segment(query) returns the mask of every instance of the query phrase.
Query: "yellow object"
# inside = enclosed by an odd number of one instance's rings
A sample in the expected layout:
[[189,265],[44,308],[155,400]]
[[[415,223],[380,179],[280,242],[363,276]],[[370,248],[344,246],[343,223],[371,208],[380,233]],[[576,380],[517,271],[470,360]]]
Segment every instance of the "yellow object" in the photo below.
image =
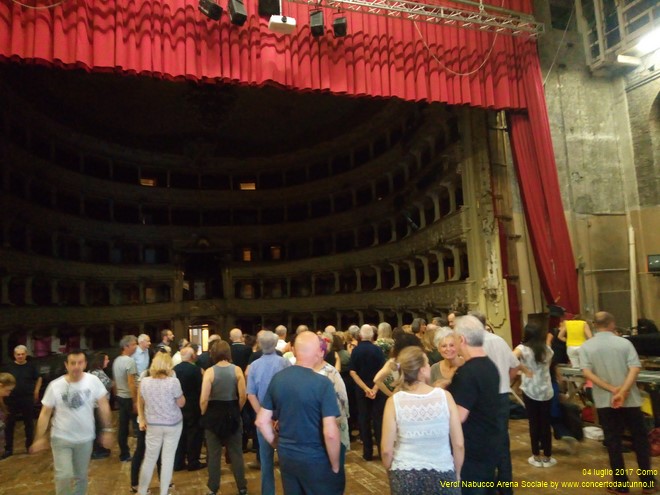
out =
[[653,411],[651,399],[649,394],[645,392],[641,391],[640,390],[642,401],[641,408],[642,412],[648,415],[653,416]]
[[585,322],[581,320],[566,320],[565,322],[567,338],[566,343],[567,347],[579,347],[586,341],[586,337],[584,331]]

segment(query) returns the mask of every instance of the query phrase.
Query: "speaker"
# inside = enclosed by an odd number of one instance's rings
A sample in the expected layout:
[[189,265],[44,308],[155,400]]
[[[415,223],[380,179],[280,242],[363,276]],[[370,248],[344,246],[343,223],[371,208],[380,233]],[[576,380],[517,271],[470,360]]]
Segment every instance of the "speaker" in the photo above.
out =
[[280,0],[259,0],[258,5],[258,14],[261,16],[268,16],[279,15],[281,14],[280,5]]
[[347,33],[347,17],[336,17],[333,22],[333,31],[335,37],[345,37]]
[[243,0],[228,0],[228,10],[231,22],[231,23],[236,25],[241,26],[246,22],[247,18],[247,14]]
[[221,16],[222,12],[222,8],[216,3],[211,0],[199,0],[198,8],[203,14],[213,20],[219,20]]
[[310,12],[310,28],[312,36],[317,37],[323,36],[325,31],[324,20],[324,16],[323,11],[319,10],[314,11]]

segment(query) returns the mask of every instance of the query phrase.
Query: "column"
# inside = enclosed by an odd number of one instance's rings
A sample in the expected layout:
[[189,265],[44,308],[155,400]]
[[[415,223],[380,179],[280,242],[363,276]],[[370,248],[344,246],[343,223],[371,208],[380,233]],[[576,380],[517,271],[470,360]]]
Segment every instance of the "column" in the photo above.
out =
[[429,252],[434,255],[435,255],[438,263],[438,277],[432,283],[441,283],[445,282],[445,273],[444,258],[442,255],[442,253],[436,250],[430,250]]
[[380,323],[385,321],[384,315],[384,311],[376,309],[376,310],[378,317],[378,322]]
[[316,274],[312,273],[310,277],[311,279],[311,287],[310,294],[311,296],[315,296],[316,294],[316,288],[315,284],[316,280]]
[[88,258],[86,248],[85,241],[83,238],[79,238],[78,241],[79,245],[80,257],[80,261],[87,261]]
[[60,304],[59,303],[58,279],[52,279],[50,280],[51,302],[54,305]]
[[379,265],[371,265],[371,267],[375,270],[376,274],[376,284],[374,288],[374,290],[382,290],[382,271]]
[[342,329],[342,315],[340,311],[336,311],[336,327],[339,331],[340,328],[342,331],[346,329]]
[[9,333],[5,333],[0,336],[0,364],[7,364],[9,361]]
[[[223,292],[224,298],[228,300],[234,298],[235,296],[230,269],[227,266],[222,269],[222,278]],[[175,297],[174,302],[181,302],[183,298],[183,272],[179,272],[177,275],[177,278],[175,282]]]
[[32,230],[30,227],[26,227],[25,232],[25,239],[26,251],[28,252],[32,252]]
[[434,208],[434,220],[438,220],[441,218],[440,203],[439,197],[438,194],[434,193],[430,196],[433,202]]
[[427,256],[422,255],[418,255],[417,258],[422,261],[424,273],[424,277],[423,281],[419,284],[421,286],[430,285],[429,261],[427,257]]
[[452,187],[448,189],[449,191],[450,209],[451,213],[456,211],[456,200],[455,187]]
[[26,344],[28,355],[34,356],[34,345],[33,332],[31,329],[27,331],[26,338]]
[[60,341],[57,328],[51,328],[51,352],[54,353],[59,354],[60,352]]
[[419,211],[419,215],[420,221],[419,225],[420,229],[426,227],[427,223],[426,222],[426,217],[425,210],[422,204],[415,203],[415,207],[417,207]]
[[461,256],[460,249],[456,247],[452,247],[451,250],[454,257],[454,273],[451,279],[452,281],[460,280],[462,268],[461,263]]
[[407,288],[416,287],[417,285],[417,279],[415,265],[414,261],[406,260],[405,261],[405,262],[408,266],[410,274],[410,282]]
[[389,263],[392,267],[394,271],[394,282],[391,288],[392,289],[400,288],[400,280],[399,265],[395,263]]
[[364,315],[363,311],[359,310],[356,310],[356,312],[358,316],[358,326],[360,326],[364,325]]
[[34,305],[35,303],[33,299],[32,289],[32,285],[34,278],[34,277],[29,276],[24,280],[25,300],[25,304],[28,305]]
[[341,288],[340,287],[340,275],[338,271],[333,271],[334,278],[335,284],[335,288],[334,293],[336,294],[340,293]]
[[312,312],[312,329],[310,330],[315,331],[318,327],[318,314],[314,312],[313,314]]
[[399,311],[396,312],[397,322],[397,326],[400,327],[403,325],[403,314]]
[[108,331],[109,343],[111,347],[115,347],[117,344],[115,338],[115,325],[112,323],[108,325]]
[[80,305],[87,305],[86,288],[86,283],[84,280],[79,282],[79,299]]
[[361,269],[359,268],[354,268],[354,272],[356,277],[356,288],[355,292],[362,292],[362,290]]
[[390,222],[391,232],[390,243],[395,242],[396,242],[397,238],[396,225],[396,223],[394,219],[390,219],[389,222]]
[[[291,286],[292,284],[291,277],[287,277],[286,280],[286,296],[290,298],[291,296]],[[292,317],[289,317],[289,321],[291,318]]]
[[0,304],[5,305],[10,305],[9,292],[9,286],[11,278],[10,276],[5,276],[1,278],[0,293]]
[[59,258],[59,253],[58,238],[59,234],[57,232],[53,232],[51,235],[51,252],[54,258]]
[[87,337],[86,334],[86,327],[80,327],[79,330],[80,337],[79,344],[79,348],[82,349],[88,349]]

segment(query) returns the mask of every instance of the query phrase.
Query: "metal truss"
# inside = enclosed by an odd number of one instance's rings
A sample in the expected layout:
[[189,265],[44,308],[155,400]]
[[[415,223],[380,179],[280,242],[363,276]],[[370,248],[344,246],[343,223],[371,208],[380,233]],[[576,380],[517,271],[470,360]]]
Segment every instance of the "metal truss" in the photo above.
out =
[[406,0],[286,0],[294,3],[305,4],[319,8],[329,8],[352,11],[365,14],[383,16],[405,20],[447,25],[480,31],[498,33],[513,36],[521,36],[536,38],[544,32],[544,24],[536,21],[531,15],[491,6],[474,2],[460,2],[470,5],[474,5],[480,10],[470,10],[431,4],[418,3]]

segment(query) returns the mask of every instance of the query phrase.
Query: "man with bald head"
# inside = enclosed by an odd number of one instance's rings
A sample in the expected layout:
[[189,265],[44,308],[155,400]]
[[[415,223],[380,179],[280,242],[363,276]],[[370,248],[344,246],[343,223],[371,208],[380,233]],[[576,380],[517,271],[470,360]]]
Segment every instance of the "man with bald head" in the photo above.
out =
[[[313,332],[305,331],[297,335],[294,350],[297,359],[296,365],[286,368],[273,376],[259,411],[256,423],[263,437],[273,448],[277,448],[284,491],[288,495],[300,495],[312,493],[316,495],[340,495],[344,493],[345,483],[345,474],[340,463],[340,434],[336,419],[340,414],[332,382],[314,371],[319,349],[319,339]],[[274,435],[273,417],[279,418],[279,436]]]
[[196,355],[193,348],[189,346],[180,350],[181,362],[173,368],[181,384],[186,403],[182,409],[183,419],[183,427],[175,457],[174,470],[179,471],[186,469],[193,471],[205,468],[206,464],[200,463],[199,459],[202,445],[203,432],[199,425],[199,421],[201,414],[199,405],[202,382],[202,370],[195,363]]
[[252,349],[244,344],[243,339],[243,334],[241,330],[237,328],[235,328],[230,331],[229,336],[231,344],[231,351],[232,361],[234,365],[239,366],[244,374],[249,363],[252,352]]
[[287,345],[286,338],[288,331],[287,327],[283,325],[279,325],[275,328],[275,332],[278,338],[277,347],[276,345],[276,350],[283,352]]

